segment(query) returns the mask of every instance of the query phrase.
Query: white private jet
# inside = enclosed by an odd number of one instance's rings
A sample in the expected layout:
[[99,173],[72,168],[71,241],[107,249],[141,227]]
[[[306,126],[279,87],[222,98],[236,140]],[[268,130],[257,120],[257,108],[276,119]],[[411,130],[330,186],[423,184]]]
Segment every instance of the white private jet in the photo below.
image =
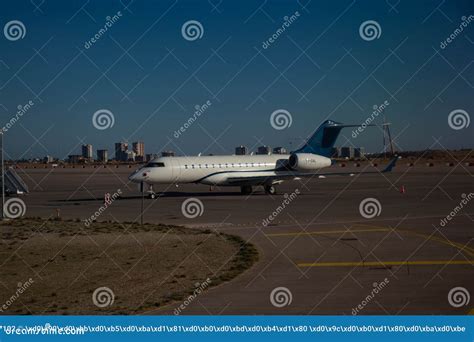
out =
[[[324,121],[302,147],[290,154],[258,155],[237,155],[181,157],[161,157],[154,159],[128,176],[130,181],[143,184],[150,187],[149,193],[151,198],[155,199],[156,195],[153,190],[153,184],[168,184],[199,183],[214,186],[240,186],[242,194],[251,194],[253,186],[263,186],[266,193],[271,194],[276,194],[275,184],[279,184],[286,180],[291,180],[303,177],[338,175],[352,175],[360,173],[376,173],[380,171],[341,173],[315,173],[319,170],[332,165],[331,155],[334,144],[342,128],[347,127],[359,127],[355,125],[345,125],[330,120]],[[390,172],[396,163],[397,157],[392,160],[381,172]]]

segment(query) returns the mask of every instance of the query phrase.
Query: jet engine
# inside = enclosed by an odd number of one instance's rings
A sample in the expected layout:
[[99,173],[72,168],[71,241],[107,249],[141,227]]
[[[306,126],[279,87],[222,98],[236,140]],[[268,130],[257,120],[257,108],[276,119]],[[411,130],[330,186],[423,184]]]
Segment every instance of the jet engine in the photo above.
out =
[[299,171],[312,171],[327,167],[331,165],[331,159],[326,157],[314,154],[308,153],[295,153],[290,155],[289,162],[289,166],[293,169]]

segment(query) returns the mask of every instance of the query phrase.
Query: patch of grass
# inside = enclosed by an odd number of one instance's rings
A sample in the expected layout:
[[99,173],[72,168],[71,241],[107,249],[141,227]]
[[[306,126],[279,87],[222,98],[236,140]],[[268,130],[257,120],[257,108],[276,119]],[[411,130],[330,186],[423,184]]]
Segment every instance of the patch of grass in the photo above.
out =
[[[8,246],[22,244],[21,254],[33,268],[42,270],[42,279],[35,279],[35,283],[22,295],[30,311],[14,305],[10,311],[25,314],[55,313],[60,314],[122,314],[141,313],[175,302],[183,301],[195,292],[196,284],[208,278],[212,280],[207,289],[233,279],[252,266],[258,259],[258,251],[252,244],[237,236],[208,229],[202,229],[162,224],[149,224],[105,222],[94,222],[87,226],[81,220],[47,220],[32,217],[0,222],[0,236],[3,240],[5,257],[9,257],[4,274],[6,283],[13,293],[19,281],[30,276],[31,269],[14,255],[6,251]],[[114,305],[107,308],[98,308],[93,305],[91,297],[94,290],[103,285],[111,287],[116,295]],[[200,258],[191,257],[195,252]]]

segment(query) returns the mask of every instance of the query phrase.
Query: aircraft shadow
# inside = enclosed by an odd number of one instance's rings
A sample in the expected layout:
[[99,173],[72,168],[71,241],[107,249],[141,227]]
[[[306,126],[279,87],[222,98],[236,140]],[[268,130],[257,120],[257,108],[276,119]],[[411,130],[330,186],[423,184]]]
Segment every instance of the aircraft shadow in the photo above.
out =
[[[174,198],[187,197],[185,198],[194,197],[240,197],[245,198],[249,195],[242,195],[239,191],[231,192],[180,192],[174,191],[172,192],[156,192],[156,199],[161,198]],[[86,198],[78,198],[64,199],[54,200],[54,202],[72,203],[73,202],[94,202],[98,201],[103,202],[105,198],[91,197]],[[141,199],[143,197],[140,195],[134,195],[130,196],[121,196],[116,199],[116,201],[131,200]],[[266,196],[265,192],[255,192],[250,195],[253,196]],[[145,199],[149,200],[148,194],[145,194]]]

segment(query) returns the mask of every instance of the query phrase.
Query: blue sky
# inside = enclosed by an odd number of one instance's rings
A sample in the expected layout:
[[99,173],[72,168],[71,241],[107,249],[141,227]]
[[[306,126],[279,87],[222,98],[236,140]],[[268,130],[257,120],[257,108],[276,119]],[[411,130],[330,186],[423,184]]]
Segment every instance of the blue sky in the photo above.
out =
[[[80,151],[80,143],[91,143],[95,148],[113,149],[113,143],[120,140],[145,140],[147,153],[173,150],[181,154],[213,153],[217,154],[232,153],[234,146],[242,144],[255,148],[263,144],[294,148],[325,119],[358,124],[370,116],[373,106],[389,101],[385,114],[400,150],[432,148],[472,148],[473,124],[457,131],[448,125],[448,113],[462,108],[471,117],[474,112],[473,90],[474,80],[474,20],[442,50],[439,45],[474,12],[473,1],[346,1],[170,1],[19,1],[0,4],[1,27],[14,20],[22,21],[26,31],[23,39],[9,40],[4,33],[0,38],[0,127],[14,117],[17,106],[33,100],[34,104],[6,133],[6,152],[11,158],[51,155],[62,158]],[[353,139],[349,130],[339,140],[339,145],[365,146],[370,152],[382,149],[382,134],[376,127]],[[114,126],[104,130],[96,129],[92,122],[93,113],[101,109],[108,109],[114,115]],[[281,108],[291,113],[292,125],[280,131],[270,125],[270,115]],[[184,39],[181,28],[189,20],[197,20],[203,27],[202,37],[192,41]],[[379,37],[370,41],[362,39],[358,28],[369,19],[380,25]],[[172,134],[193,116],[194,107],[208,101],[213,104],[177,138]],[[86,50],[85,45],[118,10],[123,15]],[[284,23],[285,19],[298,11],[299,15],[268,48],[261,47]],[[380,115],[375,123],[383,123]]]

